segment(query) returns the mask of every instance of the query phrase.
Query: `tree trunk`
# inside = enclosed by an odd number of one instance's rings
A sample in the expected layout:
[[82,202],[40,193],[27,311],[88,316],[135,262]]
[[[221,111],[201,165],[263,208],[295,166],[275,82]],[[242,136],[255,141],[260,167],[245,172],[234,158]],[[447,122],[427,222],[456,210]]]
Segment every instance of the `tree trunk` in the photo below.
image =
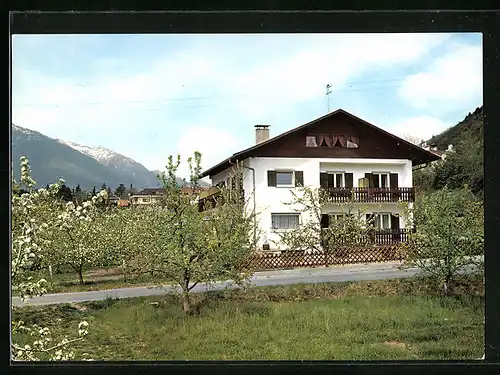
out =
[[53,272],[52,267],[50,264],[48,267],[49,271],[50,278],[53,282]]
[[124,259],[122,262],[122,268],[124,279],[125,284],[127,281],[127,273],[126,262]]
[[79,283],[82,284],[84,284],[83,273],[83,272],[81,268],[78,272],[79,279]]
[[446,275],[443,285],[443,291],[445,296],[448,296],[449,292],[449,285],[451,278],[452,277],[448,275],[447,277]]
[[189,296],[189,292],[187,291],[183,291],[182,296],[183,307],[183,311],[187,314],[189,314],[191,309]]

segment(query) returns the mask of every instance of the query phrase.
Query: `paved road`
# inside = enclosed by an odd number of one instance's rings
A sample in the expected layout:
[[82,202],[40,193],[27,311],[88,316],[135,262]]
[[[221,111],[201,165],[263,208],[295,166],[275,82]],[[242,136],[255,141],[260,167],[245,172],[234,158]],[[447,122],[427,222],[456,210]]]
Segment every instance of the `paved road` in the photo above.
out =
[[[409,277],[414,275],[419,271],[416,269],[398,270],[399,262],[390,263],[342,266],[287,270],[259,272],[254,274],[250,279],[250,285],[255,286],[265,286],[308,283],[335,282],[363,280],[373,280]],[[97,291],[48,294],[30,299],[27,304],[18,297],[12,297],[12,306],[35,305],[42,305],[103,300],[107,298],[124,298],[159,295],[166,293],[172,293],[176,288],[167,285],[162,287],[136,287]],[[204,292],[208,290],[220,290],[226,288],[238,288],[228,281],[216,283],[210,287],[200,284],[193,288],[192,292]]]
[[[402,278],[414,276],[420,271],[416,268],[402,270],[398,269],[400,262],[389,262],[380,264],[374,264],[339,266],[275,271],[257,272],[250,279],[250,285],[255,286],[265,286],[308,283],[337,282]],[[19,297],[12,297],[12,306],[35,305],[42,305],[103,300],[107,298],[125,298],[160,295],[180,290],[167,285],[162,287],[138,287],[114,289],[97,291],[49,294],[31,299],[26,303],[21,301]],[[220,290],[226,288],[235,288],[239,287],[228,281],[216,283],[210,287],[199,284],[191,292],[204,292],[208,290]]]

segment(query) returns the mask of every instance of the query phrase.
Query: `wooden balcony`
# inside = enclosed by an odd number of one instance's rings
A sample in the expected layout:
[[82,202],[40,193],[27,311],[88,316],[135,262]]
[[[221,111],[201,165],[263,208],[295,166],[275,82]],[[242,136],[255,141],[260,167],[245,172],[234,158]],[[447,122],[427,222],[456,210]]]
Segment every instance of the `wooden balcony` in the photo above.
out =
[[414,202],[415,196],[415,192],[414,188],[407,188],[403,187],[397,188],[342,188],[327,187],[329,188],[322,188],[327,191],[330,202],[335,203],[344,203],[350,201],[362,203],[396,203],[401,201],[406,202]]
[[[372,245],[389,245],[407,242],[412,229],[402,228],[400,229],[383,229],[385,230],[376,229],[371,232],[368,237],[360,238],[355,242],[361,246]],[[339,246],[342,246],[342,240],[340,240]]]
[[408,236],[411,232],[411,229],[386,229],[384,230],[378,230],[374,231],[372,238],[372,242],[378,245],[385,245],[398,243],[403,242],[407,242]]

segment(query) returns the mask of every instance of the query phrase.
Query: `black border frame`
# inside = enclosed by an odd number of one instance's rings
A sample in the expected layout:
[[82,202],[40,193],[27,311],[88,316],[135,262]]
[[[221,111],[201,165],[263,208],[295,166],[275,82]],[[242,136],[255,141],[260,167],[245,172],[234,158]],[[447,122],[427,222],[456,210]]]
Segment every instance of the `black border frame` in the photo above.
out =
[[[412,374],[427,371],[435,373],[452,373],[458,370],[476,373],[500,373],[500,318],[497,295],[500,288],[500,252],[495,251],[497,240],[494,233],[500,226],[500,201],[494,193],[500,191],[500,180],[495,172],[500,170],[500,156],[497,151],[500,136],[500,114],[498,108],[500,96],[499,86],[500,56],[500,11],[442,11],[438,10],[414,11],[255,11],[236,10],[228,11],[197,11],[117,12],[109,10],[118,8],[118,4],[109,6],[103,5],[100,11],[66,13],[62,12],[45,13],[37,11],[23,12],[27,7],[19,6],[20,12],[9,13],[9,25],[11,33],[227,33],[254,33],[383,32],[481,32],[483,36],[483,96],[485,143],[485,261],[485,309],[486,313],[485,336],[485,361],[401,361],[359,362],[293,361],[289,362],[269,361],[238,361],[114,362],[79,362],[67,364],[11,364],[9,370],[18,373],[65,373],[102,372],[112,370],[136,372],[151,371],[185,371],[189,373],[204,371],[222,373],[248,370],[252,372],[329,372],[334,371],[366,373],[391,370]],[[8,261],[4,257],[4,285],[10,286]],[[32,9],[40,9],[40,1],[30,1],[28,6]],[[10,364],[10,345],[3,352]],[[4,320],[4,327],[10,332],[10,321]],[[60,5],[54,4],[53,10],[62,10]],[[9,33],[9,65],[11,54]],[[9,99],[11,93],[9,68]],[[4,171],[10,174],[10,164]],[[3,293],[10,293],[7,286]],[[10,150],[10,142],[4,150]],[[9,196],[9,191],[2,196]]]

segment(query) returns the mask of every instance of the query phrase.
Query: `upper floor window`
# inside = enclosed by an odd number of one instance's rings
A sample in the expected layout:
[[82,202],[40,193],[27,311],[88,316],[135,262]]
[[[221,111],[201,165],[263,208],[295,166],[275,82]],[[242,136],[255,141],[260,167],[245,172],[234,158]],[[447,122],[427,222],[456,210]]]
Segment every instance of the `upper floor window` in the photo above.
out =
[[386,188],[390,187],[390,182],[389,173],[373,173],[373,178],[374,188]]
[[293,176],[293,172],[278,172],[280,171],[276,172],[276,186],[292,186]]
[[268,182],[268,186],[273,187],[286,187],[303,186],[304,183],[303,178],[303,171],[278,170],[269,170],[267,172]]
[[337,172],[320,172],[320,186],[324,188],[344,188],[342,187],[353,188],[353,173]]
[[360,188],[362,180],[362,187],[375,188],[399,188],[399,178],[398,173],[378,172],[373,172],[371,173],[365,173],[365,178],[360,180]]

